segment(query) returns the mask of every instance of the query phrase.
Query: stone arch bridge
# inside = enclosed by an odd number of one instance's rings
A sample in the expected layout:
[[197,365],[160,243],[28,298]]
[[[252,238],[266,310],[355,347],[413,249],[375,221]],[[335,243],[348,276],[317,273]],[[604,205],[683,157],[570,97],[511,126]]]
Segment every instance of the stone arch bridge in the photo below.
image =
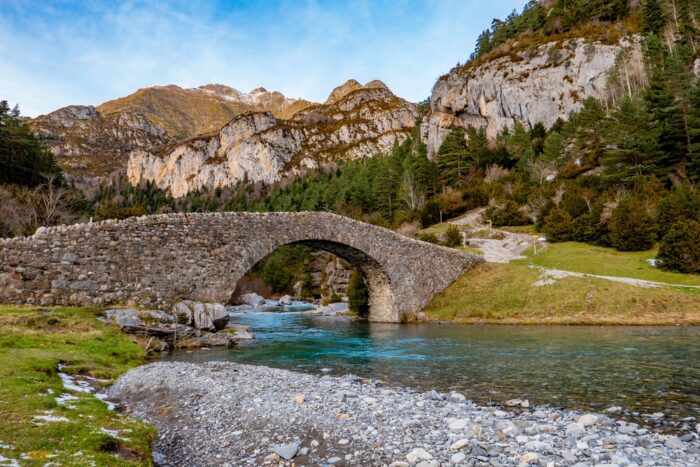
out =
[[0,303],[27,303],[39,305],[101,305],[130,303],[145,306],[168,306],[182,299],[228,302],[238,280],[260,260],[280,246],[288,244],[304,244],[339,255],[365,274],[370,297],[370,320],[385,322],[410,321],[429,300],[453,282],[467,269],[480,261],[476,255],[411,239],[385,229],[330,213],[307,212],[303,213],[242,213],[168,214],[39,229],[33,236],[0,240]]

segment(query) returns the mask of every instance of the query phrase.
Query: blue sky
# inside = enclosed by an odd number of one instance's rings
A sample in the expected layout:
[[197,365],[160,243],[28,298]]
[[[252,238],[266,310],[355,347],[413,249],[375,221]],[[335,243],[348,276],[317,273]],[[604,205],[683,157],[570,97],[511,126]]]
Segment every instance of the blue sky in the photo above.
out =
[[23,114],[33,116],[70,104],[96,104],[129,94],[141,87],[168,83],[190,88],[208,83],[222,83],[247,92],[258,86],[282,92],[288,96],[323,101],[334,87],[353,77],[363,83],[374,79],[381,79],[399,96],[416,102],[428,96],[436,78],[467,58],[480,31],[489,25],[494,17],[504,17],[514,8],[521,9],[526,0],[325,1],[321,0],[243,1],[202,0],[134,1],[0,0],[0,98],[20,105]]

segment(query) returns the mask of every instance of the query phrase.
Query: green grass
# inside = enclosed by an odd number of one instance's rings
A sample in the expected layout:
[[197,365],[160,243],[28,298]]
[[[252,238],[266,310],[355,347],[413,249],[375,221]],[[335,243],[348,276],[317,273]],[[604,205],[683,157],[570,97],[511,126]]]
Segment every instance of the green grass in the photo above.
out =
[[[70,403],[76,408],[68,408],[56,402],[55,397],[63,393],[72,393],[64,389],[57,372],[58,363],[64,363],[66,373],[85,375],[111,380],[130,368],[143,363],[145,359],[145,351],[117,329],[95,320],[100,310],[81,308],[59,308],[43,309],[0,305],[0,419],[0,445],[10,445],[10,448],[0,448],[0,455],[17,460],[23,465],[43,465],[48,462],[55,462],[61,465],[151,465],[150,445],[156,434],[155,429],[141,421],[107,409],[105,404],[90,394],[73,393],[79,399]],[[68,418],[67,422],[38,422],[33,416],[44,415],[48,410],[53,416]],[[116,439],[100,430],[116,430],[124,440]]]
[[420,230],[419,231],[420,234],[430,234],[441,235],[445,233],[449,227],[455,225],[461,232],[470,228],[464,225],[451,224],[446,222],[435,224]]
[[532,255],[532,250],[525,251],[531,255],[526,259],[517,261],[523,264],[530,264],[552,269],[559,269],[590,274],[633,278],[679,285],[700,285],[700,275],[696,275],[668,272],[652,267],[646,260],[656,257],[657,249],[641,252],[621,252],[611,248],[598,247],[586,244],[573,242],[564,242],[550,245],[536,255]]
[[535,235],[540,236],[536,231],[535,225],[529,224],[530,225],[516,226],[507,226],[497,228],[503,230],[514,233],[518,233]]
[[635,325],[700,324],[700,291],[668,287],[644,288],[599,279],[569,277],[558,280],[550,285],[534,286],[541,278],[541,272],[525,264],[503,264],[488,263],[479,265],[466,273],[453,284],[431,301],[424,311],[431,320],[451,320],[470,323],[537,324],[624,324]]

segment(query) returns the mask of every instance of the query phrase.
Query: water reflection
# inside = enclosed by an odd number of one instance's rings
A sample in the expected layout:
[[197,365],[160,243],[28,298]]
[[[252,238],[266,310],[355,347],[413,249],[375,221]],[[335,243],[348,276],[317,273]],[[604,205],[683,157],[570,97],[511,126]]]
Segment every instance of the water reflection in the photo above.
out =
[[299,313],[248,312],[237,315],[233,321],[252,326],[257,339],[237,349],[179,354],[170,358],[193,360],[228,360],[312,372],[329,369],[336,374],[350,373],[423,389],[457,390],[478,401],[500,401],[512,398],[527,398],[532,402],[570,407],[599,409],[615,405],[639,414],[662,412],[674,420],[700,414],[700,327],[495,326],[425,325],[400,325],[356,322]]

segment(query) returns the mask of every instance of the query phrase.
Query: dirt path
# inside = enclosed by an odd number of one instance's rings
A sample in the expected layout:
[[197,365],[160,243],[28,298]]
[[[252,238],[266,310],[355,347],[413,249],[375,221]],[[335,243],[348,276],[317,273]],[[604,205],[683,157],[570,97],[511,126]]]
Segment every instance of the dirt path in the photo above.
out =
[[[469,212],[462,216],[448,221],[447,222],[455,225],[466,226],[484,233],[493,238],[467,237],[470,246],[475,246],[480,249],[484,258],[487,262],[506,263],[516,259],[523,259],[522,252],[536,241],[538,238],[528,234],[513,233],[502,230],[494,229],[483,223],[482,216],[484,209],[480,208]],[[538,242],[543,246],[543,242]]]

